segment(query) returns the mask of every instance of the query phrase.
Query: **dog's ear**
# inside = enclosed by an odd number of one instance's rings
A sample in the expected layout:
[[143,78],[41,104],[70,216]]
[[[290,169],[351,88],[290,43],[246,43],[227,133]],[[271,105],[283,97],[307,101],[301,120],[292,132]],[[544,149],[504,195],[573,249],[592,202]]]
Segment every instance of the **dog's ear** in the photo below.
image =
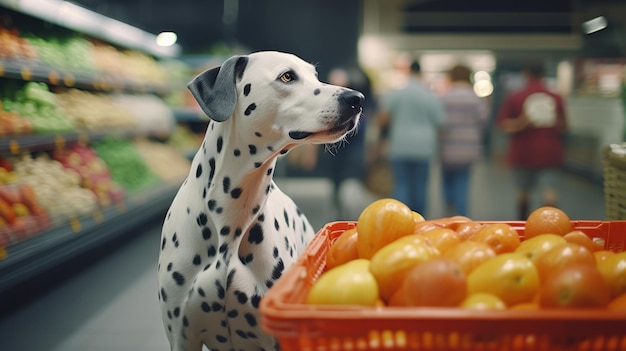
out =
[[212,119],[219,122],[225,121],[233,114],[237,101],[236,80],[241,79],[248,60],[247,56],[233,56],[227,60],[219,67],[207,70],[197,76],[188,84],[188,88],[199,104],[202,110]]

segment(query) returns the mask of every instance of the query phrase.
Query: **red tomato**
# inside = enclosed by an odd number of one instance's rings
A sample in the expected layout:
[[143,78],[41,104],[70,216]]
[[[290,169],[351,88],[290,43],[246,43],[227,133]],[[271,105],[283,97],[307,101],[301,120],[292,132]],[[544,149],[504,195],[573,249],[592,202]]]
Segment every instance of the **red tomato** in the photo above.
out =
[[405,305],[413,306],[450,307],[459,305],[467,295],[467,286],[466,277],[459,265],[450,260],[440,258],[436,258],[425,262],[419,263],[408,272],[403,281],[401,290],[404,296],[403,300]]
[[542,308],[605,308],[610,302],[611,291],[608,283],[596,267],[586,264],[579,264],[577,265],[570,265],[551,273],[542,285],[539,294],[539,301]]
[[545,281],[552,272],[559,270],[569,265],[578,264],[587,264],[595,267],[596,263],[595,256],[588,249],[581,245],[573,243],[566,243],[555,246],[539,257],[535,263],[541,280]]
[[358,258],[358,251],[357,247],[358,233],[355,227],[347,230],[338,237],[331,245],[328,250],[326,264],[327,262],[327,269],[329,269]]

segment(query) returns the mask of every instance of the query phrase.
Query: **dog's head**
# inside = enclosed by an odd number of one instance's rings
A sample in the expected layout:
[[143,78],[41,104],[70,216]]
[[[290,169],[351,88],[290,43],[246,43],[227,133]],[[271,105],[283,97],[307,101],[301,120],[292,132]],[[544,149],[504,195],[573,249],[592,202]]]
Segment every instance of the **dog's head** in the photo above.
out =
[[289,143],[331,143],[339,140],[354,128],[358,123],[365,97],[359,92],[346,88],[323,83],[319,81],[315,67],[292,54],[272,51],[265,51],[243,56],[234,56],[225,61],[221,66],[207,70],[196,77],[189,83],[188,87],[204,112],[215,121],[222,122],[231,119],[237,119],[237,128],[244,128],[255,132],[268,131]]

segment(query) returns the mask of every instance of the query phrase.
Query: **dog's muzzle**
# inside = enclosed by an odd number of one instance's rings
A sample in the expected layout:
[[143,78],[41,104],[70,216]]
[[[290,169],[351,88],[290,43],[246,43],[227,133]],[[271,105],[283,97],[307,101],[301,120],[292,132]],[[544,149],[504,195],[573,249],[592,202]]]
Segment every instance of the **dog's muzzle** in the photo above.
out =
[[[340,94],[338,99],[339,107],[338,117],[330,129],[324,132],[327,133],[332,134],[340,132],[347,132],[353,129],[357,122],[357,118],[362,111],[362,109],[365,98],[363,94],[357,91],[351,90],[345,90]],[[317,133],[302,131],[290,131],[289,136],[295,140],[300,140]]]

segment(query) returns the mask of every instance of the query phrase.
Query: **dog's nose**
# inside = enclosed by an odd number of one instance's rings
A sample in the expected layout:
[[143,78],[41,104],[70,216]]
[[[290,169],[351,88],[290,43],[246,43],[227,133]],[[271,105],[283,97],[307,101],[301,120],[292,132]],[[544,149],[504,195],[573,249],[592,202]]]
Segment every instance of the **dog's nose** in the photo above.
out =
[[340,100],[344,106],[348,108],[354,112],[360,111],[363,105],[365,98],[363,94],[357,91],[353,90],[347,90],[342,92],[340,96]]

